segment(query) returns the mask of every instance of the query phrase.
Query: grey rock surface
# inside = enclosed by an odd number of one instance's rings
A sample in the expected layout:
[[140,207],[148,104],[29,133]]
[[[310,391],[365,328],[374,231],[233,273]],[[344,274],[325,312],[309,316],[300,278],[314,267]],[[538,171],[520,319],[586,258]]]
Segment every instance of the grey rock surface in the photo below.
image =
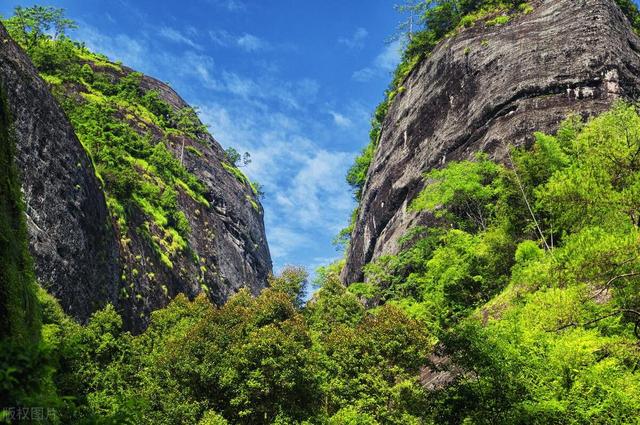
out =
[[71,125],[26,55],[9,37],[4,27],[0,24],[0,83],[7,96],[8,105],[12,115],[17,146],[16,163],[21,175],[30,241],[30,250],[34,259],[37,277],[41,284],[59,299],[66,312],[80,320],[86,320],[92,312],[110,302],[117,305],[119,271],[118,248],[102,191],[95,175],[92,164],[77,138]]
[[[126,311],[133,313],[131,320],[135,322],[141,317],[140,326],[144,326],[150,312],[164,305],[180,292],[192,297],[204,291],[219,305],[243,287],[255,295],[267,286],[267,279],[272,271],[272,264],[264,227],[263,210],[258,199],[249,185],[240,181],[221,164],[227,159],[224,151],[220,145],[209,133],[197,140],[182,136],[171,137],[167,146],[176,158],[182,158],[185,168],[199,179],[206,187],[205,199],[211,204],[207,209],[182,192],[179,198],[179,207],[185,213],[191,228],[189,241],[190,252],[182,252],[172,259],[174,266],[170,269],[155,261],[142,263],[138,258],[154,258],[153,250],[136,232],[130,232],[131,243],[124,249],[129,275],[126,281],[133,282],[136,292],[143,295],[141,299],[131,299]],[[141,86],[144,91],[154,90],[177,111],[189,106],[171,87],[149,76],[143,76]],[[188,149],[189,145],[201,152],[201,156]],[[134,269],[138,270],[137,277],[129,273]],[[198,260],[194,262],[194,253]],[[133,71],[125,68],[125,72]]]
[[532,141],[534,131],[554,132],[561,121],[574,112],[588,117],[608,109],[618,98],[637,99],[640,91],[640,41],[613,0],[548,0],[533,2],[534,12],[512,19],[507,25],[487,27],[482,24],[466,30],[443,42],[413,70],[403,84],[405,90],[397,95],[387,114],[378,148],[368,174],[342,278],[346,284],[363,280],[362,267],[381,255],[395,253],[399,250],[399,239],[411,226],[429,224],[430,215],[411,212],[406,208],[424,187],[422,174],[453,160],[469,159],[481,150],[498,160],[504,160],[507,145],[526,145]]

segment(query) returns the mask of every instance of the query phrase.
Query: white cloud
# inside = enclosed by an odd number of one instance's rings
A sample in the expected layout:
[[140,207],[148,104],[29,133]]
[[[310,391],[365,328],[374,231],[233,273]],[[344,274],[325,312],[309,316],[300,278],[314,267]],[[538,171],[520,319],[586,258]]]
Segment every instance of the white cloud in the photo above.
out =
[[355,31],[350,37],[343,37],[338,39],[339,43],[344,45],[349,48],[352,49],[358,48],[359,49],[364,47],[364,40],[368,37],[368,32],[365,28],[359,27]]
[[246,4],[239,0],[206,0],[211,4],[225,9],[232,12],[237,12],[246,10]]
[[343,152],[330,152],[323,149],[316,149],[307,153],[300,162],[300,167],[289,190],[292,202],[299,207],[293,212],[301,223],[310,225],[319,224],[332,229],[332,220],[325,221],[327,213],[332,214],[342,209],[344,205],[350,205],[350,195],[347,190],[342,197],[339,192],[345,188],[341,178],[336,180],[336,176],[343,176],[346,169],[351,163],[353,158],[351,154]]
[[167,26],[160,28],[159,35],[164,38],[178,44],[183,44],[198,50],[202,50],[202,46],[198,44],[181,32],[173,28]]
[[225,30],[213,30],[209,31],[209,37],[217,46],[228,48],[233,47],[237,47],[247,52],[251,52],[272,50],[275,46],[263,39],[255,35],[247,33],[244,33],[240,35],[235,35]]
[[215,62],[210,56],[191,52],[187,52],[178,57],[171,55],[166,56],[160,61],[169,65],[170,61],[174,61],[173,68],[176,73],[180,76],[193,76],[199,79],[206,88],[217,90],[221,89],[220,82],[211,74],[215,67]]
[[265,50],[270,48],[270,44],[263,40],[253,35],[245,33],[245,34],[239,37],[236,41],[238,46],[245,50],[245,51],[252,52],[260,50]]
[[269,239],[270,251],[273,258],[278,259],[283,259],[287,257],[292,250],[303,248],[311,242],[304,234],[295,231],[288,227],[273,226],[269,231]]
[[263,76],[259,79],[243,76],[233,72],[222,71],[220,77],[215,81],[209,73],[202,69],[200,76],[203,82],[207,87],[220,92],[225,92],[252,102],[275,101],[288,108],[298,110],[302,108],[304,104],[308,104],[314,100],[320,88],[316,80],[309,79],[302,79],[294,82],[288,81],[282,81],[265,76]]
[[385,71],[391,71],[395,69],[401,58],[402,44],[402,40],[397,40],[387,45],[385,49],[375,58],[374,64],[376,67]]
[[210,30],[209,33],[210,39],[216,44],[222,47],[228,47],[234,43],[234,37],[230,33],[225,30]]
[[378,73],[375,69],[368,67],[366,67],[356,71],[352,74],[352,79],[359,82],[367,82],[374,78]]
[[279,193],[277,194],[276,195],[276,202],[281,206],[286,208],[290,208],[294,207],[294,205],[292,201],[286,196],[280,193]]
[[260,93],[259,89],[256,83],[252,79],[241,77],[239,74],[228,72],[223,73],[224,86],[226,90],[230,93],[240,97],[247,98],[251,97]]
[[384,76],[395,69],[401,58],[402,42],[398,40],[387,45],[374,59],[371,65],[356,71],[352,75],[352,79],[359,82],[366,82],[375,77]]
[[353,123],[352,122],[349,118],[337,112],[333,111],[329,111],[329,113],[333,118],[335,124],[340,127],[344,128],[351,127]]

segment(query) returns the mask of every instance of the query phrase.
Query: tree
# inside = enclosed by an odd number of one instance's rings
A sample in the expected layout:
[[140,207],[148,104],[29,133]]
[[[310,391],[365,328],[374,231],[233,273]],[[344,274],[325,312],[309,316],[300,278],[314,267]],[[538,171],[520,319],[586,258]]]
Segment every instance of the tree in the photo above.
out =
[[305,288],[307,284],[308,273],[304,268],[291,266],[286,266],[278,277],[271,277],[269,280],[269,286],[275,290],[282,292],[288,295],[293,303],[297,308],[301,308],[304,303]]
[[444,169],[431,171],[425,175],[425,180],[429,182],[427,190],[423,190],[410,207],[416,210],[426,210],[434,213],[436,217],[446,218],[457,227],[465,229],[486,229],[494,215],[497,194],[502,190],[499,179],[500,167],[493,162],[487,159],[485,155],[478,155],[477,161],[465,161],[451,164]]
[[240,153],[234,148],[232,147],[228,147],[225,151],[226,158],[229,163],[234,166],[237,166],[238,162],[240,161],[241,157]]
[[242,162],[244,166],[245,166],[251,163],[251,155],[248,153],[250,152],[245,152],[242,157]]
[[265,196],[264,188],[262,184],[254,181],[253,183],[252,181],[252,185],[255,190],[255,193],[258,199],[262,200]]
[[399,24],[397,30],[396,38],[401,39],[405,38],[405,33],[408,41],[412,40],[415,29],[418,25],[420,18],[431,5],[432,2],[428,0],[408,0],[403,4],[395,5],[395,8],[398,13],[408,15],[407,19]]
[[64,9],[47,6],[37,6],[24,8],[19,6],[14,9],[14,16],[8,19],[4,22],[11,36],[29,52],[39,44],[42,40],[51,39],[57,40],[64,36],[67,30],[77,28],[76,23],[72,20],[65,17]]
[[240,154],[236,149],[232,147],[228,147],[225,151],[226,158],[229,163],[235,167],[246,166],[251,163],[251,156],[248,152],[244,152],[244,154]]
[[[327,334],[334,328],[340,325],[353,326],[360,322],[365,313],[364,306],[360,303],[355,295],[347,291],[344,285],[339,281],[339,277],[333,273],[329,272],[321,278],[324,280],[320,289],[306,307],[305,312],[309,326],[313,329]],[[325,270],[319,270],[319,274],[325,274]]]
[[201,123],[198,117],[198,109],[196,108],[186,107],[181,109],[177,113],[177,128],[187,136],[193,139],[197,139],[201,135],[207,133],[207,127]]

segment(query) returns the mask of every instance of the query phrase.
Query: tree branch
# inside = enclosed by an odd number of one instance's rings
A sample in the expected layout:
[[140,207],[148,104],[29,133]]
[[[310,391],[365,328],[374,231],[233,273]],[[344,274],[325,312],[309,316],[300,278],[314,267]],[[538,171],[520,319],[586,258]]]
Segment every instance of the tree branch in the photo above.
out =
[[526,205],[533,220],[540,236],[548,252],[552,250],[551,249],[547,242],[542,230],[536,218],[532,208],[529,202],[525,191],[522,183],[518,173],[513,161],[509,147],[507,147],[507,155],[513,171],[516,178],[517,183]]
[[611,313],[603,316],[601,316],[583,323],[570,322],[557,328],[553,330],[545,330],[548,332],[558,332],[565,329],[572,327],[584,327],[596,323],[600,321],[614,316],[623,313],[629,313],[638,317],[635,322],[634,333],[639,340],[640,338],[640,311],[635,310],[631,309],[617,309]]
[[640,276],[640,272],[632,272],[630,273],[622,274],[614,277],[610,279],[609,280],[605,285],[605,287],[609,287],[611,284],[617,280],[627,278],[629,277]]

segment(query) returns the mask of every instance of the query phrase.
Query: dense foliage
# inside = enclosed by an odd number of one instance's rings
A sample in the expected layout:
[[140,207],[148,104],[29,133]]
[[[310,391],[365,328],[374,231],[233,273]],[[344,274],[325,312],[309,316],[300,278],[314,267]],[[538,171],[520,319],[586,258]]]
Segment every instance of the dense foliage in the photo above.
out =
[[37,47],[44,38],[52,39],[56,40],[65,36],[66,30],[71,29],[76,27],[75,23],[64,16],[64,11],[53,7],[34,5],[36,6],[24,8],[19,6],[15,8],[13,17],[5,21],[5,25],[16,41],[22,45],[27,51],[31,51]]
[[[457,162],[425,176],[429,184],[411,207],[432,212],[442,225],[428,229],[417,228],[406,235],[404,252],[381,258],[367,267],[368,281],[345,288],[338,280],[339,264],[321,269],[318,280],[322,288],[306,306],[302,301],[303,270],[288,268],[255,299],[243,290],[221,307],[215,307],[203,296],[191,301],[179,295],[168,307],[153,314],[149,328],[137,337],[123,330],[121,319],[111,306],[95,314],[85,327],[64,316],[55,300],[41,291],[42,333],[38,359],[53,369],[36,370],[50,403],[58,408],[52,423],[211,424],[421,424],[428,423],[475,424],[632,424],[640,414],[640,296],[640,116],[634,106],[622,104],[587,123],[573,117],[553,136],[538,133],[532,151],[512,150],[510,166],[497,165],[481,155],[474,161]],[[31,362],[10,366],[15,374],[31,371]],[[16,387],[3,386],[4,397],[15,400]]]
[[436,422],[459,423],[464,419],[471,423],[633,423],[640,416],[640,342],[640,243],[640,117],[635,107],[622,104],[586,124],[574,117],[563,124],[555,137],[538,133],[532,151],[514,150],[509,167],[500,166],[479,155],[476,161],[453,163],[441,170],[431,171],[425,178],[429,183],[411,207],[432,212],[443,224],[436,228],[414,230],[405,240],[407,249],[397,256],[382,257],[366,267],[367,284],[355,284],[351,290],[371,302],[396,305],[421,322],[444,348],[458,376],[448,388],[432,393],[428,406]]
[[330,423],[343,424],[348,417],[361,423],[362,418],[370,418],[369,423],[418,423],[426,393],[416,378],[430,347],[424,327],[394,306],[383,307],[371,315],[334,277],[329,278],[313,304],[303,309],[300,296],[305,273],[298,269],[287,269],[256,299],[243,290],[218,309],[202,296],[191,302],[181,295],[166,308],[154,313],[149,327],[142,335],[134,336],[122,330],[122,321],[111,306],[95,314],[86,326],[80,326],[65,316],[55,301],[43,293],[43,341],[57,369],[54,379],[58,393],[66,401],[58,410],[60,422],[179,424],[210,424]]

